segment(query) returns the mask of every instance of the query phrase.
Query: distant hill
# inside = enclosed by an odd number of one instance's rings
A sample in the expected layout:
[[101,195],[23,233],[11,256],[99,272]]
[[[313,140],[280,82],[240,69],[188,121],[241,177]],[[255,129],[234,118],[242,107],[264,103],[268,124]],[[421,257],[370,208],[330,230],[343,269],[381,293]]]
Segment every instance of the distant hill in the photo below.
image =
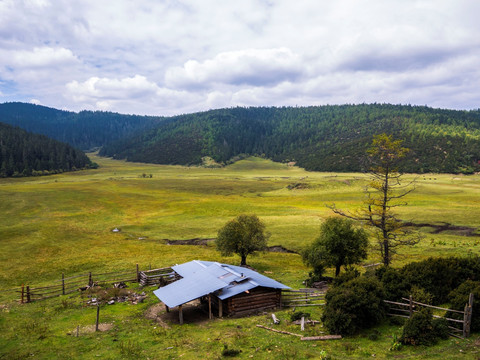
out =
[[220,163],[227,163],[241,154],[263,156],[281,162],[295,161],[298,165],[308,170],[325,171],[362,171],[364,155],[374,135],[384,132],[404,141],[404,146],[411,149],[403,164],[403,170],[407,172],[423,173],[427,172],[472,173],[480,170],[480,110],[470,111],[445,110],[419,106],[381,104],[304,107],[258,107],[221,109],[173,117],[140,134],[107,144],[100,150],[100,155],[133,161],[167,164],[200,164],[205,155]]
[[96,111],[68,112],[25,103],[0,103],[0,121],[15,125],[30,131],[43,134],[85,150],[101,147],[100,155],[133,161],[166,164],[201,164],[204,157],[209,157],[221,164],[229,163],[239,158],[250,155],[261,156],[280,162],[294,162],[308,170],[325,171],[362,171],[365,152],[372,140],[373,135],[385,132],[405,141],[403,145],[411,149],[403,164],[403,170],[407,172],[423,173],[427,172],[470,173],[480,171],[480,110],[464,111],[431,108],[422,106],[379,104],[343,105],[300,107],[242,107],[214,110],[171,117],[156,117],[129,115]]
[[96,167],[82,151],[78,150],[67,144],[49,138],[43,135],[33,134],[19,128],[8,125],[0,122],[0,177],[13,177],[39,175],[43,175]]
[[34,133],[38,133],[69,144],[81,150],[89,150],[100,147],[107,143],[150,128],[163,120],[163,118],[132,115],[123,115],[111,112],[91,111],[82,111],[78,113],[59,110],[42,106],[17,102],[0,104],[0,122],[16,126]]

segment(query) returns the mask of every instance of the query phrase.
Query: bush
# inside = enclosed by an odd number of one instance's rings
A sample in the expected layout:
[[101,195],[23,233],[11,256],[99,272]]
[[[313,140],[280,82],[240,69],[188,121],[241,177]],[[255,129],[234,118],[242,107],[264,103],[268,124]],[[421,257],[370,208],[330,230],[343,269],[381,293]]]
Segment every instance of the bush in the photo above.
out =
[[[472,316],[471,331],[473,332],[480,331],[480,306],[478,305],[480,300],[480,281],[467,280],[449,294],[449,301],[451,304],[451,309],[463,311],[465,307],[469,300],[469,294],[472,293],[474,294],[474,299],[472,312]],[[454,318],[463,319],[463,315],[455,313],[448,313],[448,316]]]
[[300,320],[303,316],[306,319],[310,318],[311,314],[310,313],[306,313],[301,311],[297,311],[292,314],[290,318],[292,322],[293,321]]
[[403,344],[410,345],[425,345],[427,346],[435,344],[439,338],[444,338],[448,337],[448,325],[445,319],[437,319],[433,320],[431,309],[423,308],[412,315],[411,319],[408,319],[404,326],[402,336],[400,340]]
[[333,279],[333,286],[337,286],[354,279],[360,276],[360,272],[356,269],[352,267],[347,267],[344,272],[339,275]]
[[362,276],[333,287],[329,289],[326,295],[326,305],[322,316],[322,320],[327,329],[332,333],[346,335],[356,333],[358,330],[370,327],[379,323],[385,316],[385,307],[383,301],[385,296],[382,285],[375,277]]
[[403,276],[403,281],[412,285],[416,285],[432,295],[434,304],[441,304],[448,301],[448,294],[460,285],[464,279],[480,280],[480,258],[478,257],[464,258],[451,257],[447,258],[432,258],[419,262],[409,263],[400,270],[400,275]]
[[433,295],[425,291],[426,290],[415,285],[411,288],[410,294],[412,295],[413,300],[419,302],[430,305],[433,303]]
[[409,283],[405,281],[405,277],[400,273],[400,270],[389,267],[384,266],[377,269],[375,273],[377,277],[382,283],[384,288],[386,299],[394,301],[400,300],[403,297],[409,297],[411,287]]

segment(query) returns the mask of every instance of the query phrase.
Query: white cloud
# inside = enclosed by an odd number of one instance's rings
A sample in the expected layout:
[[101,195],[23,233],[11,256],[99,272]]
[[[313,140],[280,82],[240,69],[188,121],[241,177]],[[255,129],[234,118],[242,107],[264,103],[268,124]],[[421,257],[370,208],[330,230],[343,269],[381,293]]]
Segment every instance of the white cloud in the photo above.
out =
[[261,86],[270,86],[285,81],[294,80],[302,76],[303,71],[300,56],[295,54],[287,48],[281,48],[277,49],[251,49],[220,53],[213,58],[201,62],[194,60],[190,60],[185,63],[183,67],[177,67],[166,70],[166,84],[175,87],[189,87],[193,86],[210,87],[219,84]]
[[60,66],[77,62],[78,60],[74,55],[71,50],[63,48],[40,47],[36,47],[30,50],[0,50],[0,65],[4,66],[13,67],[16,69],[49,67]]
[[172,114],[234,105],[303,105],[351,102],[405,102],[457,108],[478,108],[480,69],[480,41],[479,2],[464,0],[390,0],[348,0],[328,1],[306,0],[291,1],[245,0],[238,2],[219,0],[165,0],[160,2],[117,0],[113,4],[95,0],[72,1],[68,0],[0,0],[0,101],[16,99],[24,101],[34,98],[49,106],[78,110],[83,108],[142,113]]

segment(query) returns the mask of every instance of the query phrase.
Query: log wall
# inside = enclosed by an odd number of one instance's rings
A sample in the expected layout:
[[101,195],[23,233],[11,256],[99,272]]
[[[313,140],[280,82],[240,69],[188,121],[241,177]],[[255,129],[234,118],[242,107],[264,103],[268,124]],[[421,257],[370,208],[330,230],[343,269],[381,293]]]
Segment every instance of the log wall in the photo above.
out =
[[244,292],[223,301],[223,313],[230,315],[241,315],[271,308],[280,307],[281,303],[281,290],[261,287],[257,287],[248,291],[248,293]]

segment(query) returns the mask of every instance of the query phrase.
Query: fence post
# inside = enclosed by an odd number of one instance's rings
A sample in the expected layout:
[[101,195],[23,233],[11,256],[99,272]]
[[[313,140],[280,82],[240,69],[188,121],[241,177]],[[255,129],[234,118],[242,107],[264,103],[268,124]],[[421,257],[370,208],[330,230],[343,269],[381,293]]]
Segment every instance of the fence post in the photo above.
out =
[[101,305],[97,304],[96,322],[96,325],[95,330],[97,333],[99,326],[99,320],[100,306]]
[[465,338],[467,337],[468,318],[468,304],[465,304],[464,313],[463,326],[463,330],[462,337]]
[[473,304],[473,300],[474,296],[472,292],[469,295],[469,301],[467,306],[466,304],[466,311],[464,317],[464,337],[468,337],[470,336],[470,332],[472,316]]
[[24,284],[22,284],[21,291],[21,304],[25,303],[24,302]]
[[412,317],[413,313],[413,300],[412,295],[409,295],[409,317]]
[[65,295],[65,284],[64,273],[62,273],[62,295]]
[[29,286],[26,287],[27,303],[30,303],[31,300],[30,295],[30,290]]
[[140,282],[140,279],[139,266],[140,265],[136,264],[136,276],[137,282]]
[[89,276],[88,285],[89,286],[91,287],[93,284],[92,278],[92,274],[93,273],[89,272]]

